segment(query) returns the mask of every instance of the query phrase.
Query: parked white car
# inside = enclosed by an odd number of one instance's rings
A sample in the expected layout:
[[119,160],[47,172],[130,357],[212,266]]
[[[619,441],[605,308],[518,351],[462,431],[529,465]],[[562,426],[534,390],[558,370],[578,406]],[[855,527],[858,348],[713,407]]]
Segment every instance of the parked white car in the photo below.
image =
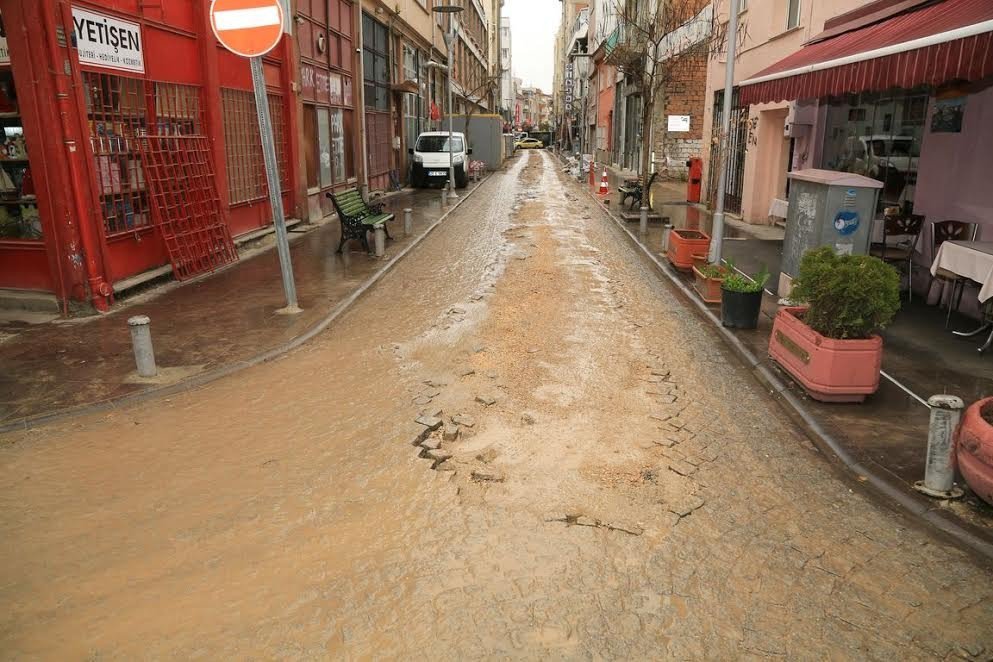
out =
[[[449,175],[449,132],[423,132],[418,137],[414,147],[408,149],[412,161],[411,180],[414,187],[424,187],[430,183],[446,183]],[[452,137],[451,163],[454,167],[455,187],[464,188],[468,185],[468,157],[473,150],[467,148],[467,142],[463,133],[453,132]]]

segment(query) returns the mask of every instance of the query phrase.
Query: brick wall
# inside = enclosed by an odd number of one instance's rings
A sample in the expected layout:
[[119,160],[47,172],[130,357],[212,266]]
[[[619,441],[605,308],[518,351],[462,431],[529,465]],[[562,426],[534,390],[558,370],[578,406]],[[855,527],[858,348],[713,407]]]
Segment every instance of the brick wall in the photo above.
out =
[[[702,137],[705,103],[707,67],[707,58],[705,53],[701,53],[684,58],[673,72],[673,79],[665,91],[666,96],[664,108],[660,105],[656,107],[654,124],[656,128],[654,149],[657,159],[665,152],[669,162],[669,177],[673,179],[685,180],[687,176],[686,160],[692,156],[701,156],[703,148]],[[690,115],[690,128],[688,132],[666,132],[668,115]]]

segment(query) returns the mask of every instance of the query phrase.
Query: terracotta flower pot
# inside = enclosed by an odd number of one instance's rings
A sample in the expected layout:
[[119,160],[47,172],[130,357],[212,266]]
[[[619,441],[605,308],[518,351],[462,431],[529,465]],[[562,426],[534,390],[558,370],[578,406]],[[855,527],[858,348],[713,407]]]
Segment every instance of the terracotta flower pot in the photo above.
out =
[[983,500],[993,506],[993,422],[993,397],[988,397],[974,403],[966,409],[961,421],[956,442],[956,452],[958,468],[969,487]]
[[868,339],[848,340],[830,339],[818,333],[802,322],[801,318],[806,307],[786,307],[779,310],[775,319],[769,345],[769,355],[800,384],[813,399],[826,402],[860,402],[878,389],[882,355],[882,338],[876,335]]
[[673,229],[670,234],[666,257],[678,269],[687,271],[693,268],[693,254],[709,254],[710,236],[700,231],[683,229]]
[[710,277],[701,272],[698,266],[694,265],[693,270],[695,278],[694,288],[704,302],[712,304],[720,303],[722,299],[721,286],[724,280],[724,276],[718,277]]
[[707,253],[694,253],[692,256],[693,268],[701,267],[709,263],[709,257]]

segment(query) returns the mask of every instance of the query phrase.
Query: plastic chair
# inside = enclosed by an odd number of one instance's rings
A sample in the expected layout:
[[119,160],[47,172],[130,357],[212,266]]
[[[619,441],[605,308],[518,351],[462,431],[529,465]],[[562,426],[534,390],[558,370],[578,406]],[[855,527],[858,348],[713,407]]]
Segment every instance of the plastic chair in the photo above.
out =
[[[924,216],[911,214],[907,216],[895,214],[884,216],[883,239],[882,244],[875,244],[870,247],[870,254],[896,266],[899,271],[903,271],[902,266],[906,267],[908,290],[908,302],[912,300],[912,261],[916,245],[925,220]],[[890,237],[901,237],[902,239],[894,243],[890,243]]]

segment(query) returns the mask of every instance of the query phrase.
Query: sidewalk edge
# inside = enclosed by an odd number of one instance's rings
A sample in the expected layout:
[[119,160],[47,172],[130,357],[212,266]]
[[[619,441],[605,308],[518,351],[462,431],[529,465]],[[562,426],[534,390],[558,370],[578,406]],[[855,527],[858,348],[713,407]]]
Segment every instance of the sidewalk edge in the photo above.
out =
[[6,423],[0,424],[0,434],[17,431],[22,431],[62,420],[115,409],[139,403],[150,399],[184,392],[204,385],[242,370],[277,358],[301,346],[323,331],[393,268],[490,179],[490,172],[476,186],[462,194],[457,202],[426,228],[424,232],[394,256],[349,295],[331,308],[327,315],[292,340],[245,359],[207,371],[174,383],[146,389],[139,392],[107,400],[99,401],[78,407],[57,410]]
[[857,477],[865,477],[865,482],[908,514],[915,516],[939,530],[963,547],[989,561],[993,561],[993,543],[968,530],[955,515],[933,509],[862,464],[832,435],[822,426],[798,398],[788,390],[785,383],[771,371],[730,331],[721,324],[719,319],[671,269],[638,240],[634,233],[611,213],[610,209],[583,187],[584,191],[600,209],[627,237],[632,243],[668,280],[692,305],[699,314],[714,326],[724,341],[747,366],[755,379],[773,392],[773,398],[789,415],[796,416],[818,449],[826,455],[833,456]]

